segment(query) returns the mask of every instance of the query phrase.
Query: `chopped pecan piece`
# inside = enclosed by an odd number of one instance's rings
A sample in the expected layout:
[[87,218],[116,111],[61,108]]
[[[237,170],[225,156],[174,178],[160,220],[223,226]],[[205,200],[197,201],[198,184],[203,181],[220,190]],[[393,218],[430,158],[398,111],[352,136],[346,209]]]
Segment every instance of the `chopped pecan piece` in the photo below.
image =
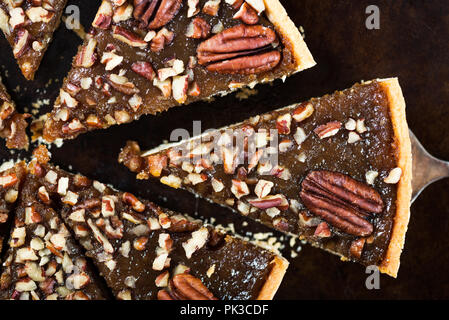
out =
[[132,206],[133,209],[138,212],[143,212],[145,209],[145,205],[132,194],[128,192],[124,192],[122,196],[123,201],[128,204]]
[[320,217],[333,226],[349,234],[359,236],[369,236],[373,231],[373,226],[367,219],[376,214],[380,214],[383,210],[384,205],[381,197],[377,191],[364,183],[358,181],[346,175],[340,173],[327,171],[311,171],[302,182],[302,189],[300,193],[301,198],[305,206],[314,214]]
[[216,16],[218,13],[220,6],[220,4],[221,0],[208,0],[204,5],[202,12],[211,16]]
[[133,83],[129,82],[127,78],[122,76],[119,76],[115,74],[111,74],[107,76],[107,82],[116,90],[126,95],[132,95],[139,92],[139,90]]
[[276,124],[279,134],[289,134],[290,132],[291,120],[292,118],[290,114],[286,113],[286,114],[279,116],[276,121]]
[[308,102],[306,102],[299,104],[297,107],[293,112],[293,118],[296,122],[300,122],[306,119],[312,115],[314,111],[314,108],[312,104]]
[[327,238],[331,236],[331,232],[327,223],[325,222],[321,222],[317,227],[315,230],[314,235],[315,236],[321,238]]
[[238,19],[240,20],[246,24],[250,25],[257,24],[259,21],[259,17],[257,13],[251,6],[246,3],[244,3],[240,8],[238,12],[233,16],[234,19]]
[[146,157],[149,171],[153,176],[158,177],[161,175],[163,168],[164,170],[167,166],[167,156],[159,155],[151,155]]
[[398,167],[391,170],[388,175],[384,180],[385,183],[391,184],[395,184],[399,182],[402,175],[402,169]]
[[277,66],[282,56],[278,50],[273,49],[273,45],[276,43],[277,39],[275,32],[271,29],[260,25],[248,26],[242,24],[225,30],[200,44],[197,50],[198,62],[202,65],[207,65],[207,69],[212,72],[235,74],[253,74],[267,71],[272,69]]
[[174,37],[174,33],[170,31],[165,28],[162,28],[154,37],[152,40],[151,45],[151,51],[156,52],[162,51],[164,47],[172,42]]
[[260,209],[267,209],[277,207],[281,209],[285,208],[286,200],[285,196],[279,194],[279,195],[266,196],[266,197],[259,199],[255,199],[247,201],[253,206]]
[[210,33],[211,27],[208,22],[203,19],[199,17],[197,17],[193,19],[191,23],[188,27],[188,29],[186,33],[186,36],[191,38],[198,39],[204,38],[208,37]]
[[333,136],[338,133],[342,125],[341,122],[337,121],[332,121],[334,122],[329,122],[323,125],[321,125],[314,129],[314,131],[318,136],[320,139],[324,139]]
[[276,229],[284,232],[288,232],[290,228],[290,226],[287,220],[288,219],[282,218],[276,218],[271,222],[273,223],[273,227],[276,228]]
[[201,280],[189,274],[182,273],[174,276],[169,285],[169,291],[165,290],[158,291],[158,299],[161,300],[218,300],[204,285]]
[[152,66],[149,62],[141,61],[137,62],[136,62],[131,65],[131,69],[136,73],[145,78],[151,81],[155,78],[156,74]]
[[244,0],[226,0],[226,4],[227,3],[233,7],[235,9],[241,8],[239,7],[246,1]]
[[136,34],[124,28],[117,26],[113,26],[113,37],[133,47],[145,48],[148,44]]
[[0,186],[4,188],[7,188],[12,186],[19,181],[16,174],[14,173],[10,173],[12,174],[1,176],[0,177]]
[[199,13],[198,4],[199,4],[199,0],[188,0],[188,12],[187,17],[190,18]]
[[94,39],[90,39],[86,45],[79,51],[75,59],[75,66],[89,68],[96,62],[97,58],[96,49],[97,45],[97,41]]

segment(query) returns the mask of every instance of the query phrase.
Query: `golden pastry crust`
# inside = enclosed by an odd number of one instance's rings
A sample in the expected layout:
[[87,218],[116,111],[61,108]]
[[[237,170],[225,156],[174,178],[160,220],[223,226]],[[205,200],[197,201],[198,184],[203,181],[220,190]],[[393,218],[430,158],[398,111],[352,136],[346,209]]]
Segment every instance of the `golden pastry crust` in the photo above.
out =
[[397,151],[397,166],[402,169],[402,175],[398,184],[396,204],[397,211],[395,217],[389,245],[385,256],[382,262],[379,266],[380,271],[394,277],[398,276],[397,275],[400,264],[400,256],[403,248],[410,215],[410,206],[412,190],[411,179],[412,181],[412,160],[411,145],[406,117],[405,106],[405,101],[397,78],[386,79],[378,80],[384,89],[388,97],[392,123],[395,136]]
[[288,261],[282,257],[276,256],[272,262],[273,267],[268,277],[257,298],[257,300],[272,300],[280,285],[284,276],[289,265]]
[[291,50],[296,62],[296,71],[300,71],[317,65],[312,56],[298,29],[288,15],[285,9],[282,5],[279,0],[264,0],[266,9],[265,10],[267,16],[271,23],[275,26],[276,30],[282,37],[284,44]]

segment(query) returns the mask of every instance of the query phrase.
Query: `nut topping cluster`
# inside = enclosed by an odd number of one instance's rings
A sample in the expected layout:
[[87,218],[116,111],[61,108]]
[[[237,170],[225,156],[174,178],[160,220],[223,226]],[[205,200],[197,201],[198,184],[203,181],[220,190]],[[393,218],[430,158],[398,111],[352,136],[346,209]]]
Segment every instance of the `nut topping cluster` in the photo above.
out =
[[[265,8],[263,0],[224,2],[219,0],[207,1],[189,0],[184,4],[182,0],[103,0],[92,24],[93,28],[88,34],[74,61],[73,67],[50,116],[44,126],[44,137],[48,142],[60,138],[72,138],[84,132],[136,120],[140,115],[149,113],[153,114],[179,104],[184,104],[261,80],[268,80],[272,78],[268,73],[281,63],[283,49],[274,28],[261,18]],[[212,91],[208,84],[215,79],[214,73],[229,75],[229,80],[220,80],[220,88],[213,86],[217,92]],[[230,10],[232,14],[228,22],[224,20]],[[236,81],[234,75],[247,76]],[[203,72],[209,72],[206,82]],[[26,37],[20,43],[27,43]]]
[[[79,273],[77,260],[70,255],[75,252],[69,228],[104,276],[107,284],[118,299],[200,299],[216,300],[215,295],[227,297],[226,279],[217,270],[222,267],[206,261],[219,261],[229,265],[220,272],[235,272],[234,268],[252,275],[253,267],[245,263],[231,262],[232,256],[225,256],[234,250],[241,251],[226,243],[243,240],[233,238],[209,226],[204,226],[198,221],[186,216],[165,210],[128,192],[118,192],[99,182],[91,180],[81,175],[73,175],[48,165],[49,158],[44,146],[34,151],[35,158],[28,167],[30,173],[27,178],[26,196],[32,198],[33,202],[24,208],[23,219],[16,219],[16,228],[12,234],[10,245],[21,257],[19,262],[13,254],[7,265],[24,264],[31,272],[20,271],[20,282],[15,281],[14,268],[10,268],[2,278],[0,294],[7,288],[13,288],[7,292],[14,299],[44,299],[81,298],[81,291],[88,298],[95,298],[85,289],[96,283],[84,267]],[[0,183],[5,186],[11,186],[18,181],[17,177],[2,174]],[[269,259],[266,263],[267,273],[275,255],[266,251]],[[247,243],[240,243],[248,250],[264,250]],[[52,207],[57,207],[64,224]],[[49,253],[41,261],[44,251]],[[256,274],[260,273],[261,265],[257,265],[258,270]],[[66,288],[62,288],[61,275]],[[217,280],[224,285],[215,286]],[[207,272],[201,273],[203,263],[204,268]],[[145,269],[145,277],[140,276]]]
[[0,255],[2,252],[3,242],[9,233],[7,222],[13,215],[13,210],[17,201],[19,194],[20,187],[24,172],[24,166],[21,162],[13,167],[0,173]]
[[[70,233],[54,211],[34,202],[31,206],[22,207],[15,219],[15,225],[11,235],[8,254],[0,281],[0,297],[4,299],[37,300],[56,300],[60,299],[71,300],[79,300],[102,299],[100,288],[96,287],[92,282],[92,275],[85,259],[71,237]],[[29,203],[22,199],[21,204]]]

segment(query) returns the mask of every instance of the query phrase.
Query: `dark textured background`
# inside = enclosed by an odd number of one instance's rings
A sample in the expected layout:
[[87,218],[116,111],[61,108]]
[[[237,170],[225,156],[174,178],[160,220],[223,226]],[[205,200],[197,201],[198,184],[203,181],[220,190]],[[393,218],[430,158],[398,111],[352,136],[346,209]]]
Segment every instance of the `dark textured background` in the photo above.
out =
[[[111,129],[84,134],[74,141],[66,142],[60,149],[52,148],[53,162],[66,169],[71,169],[154,201],[168,208],[191,214],[197,212],[202,216],[216,216],[221,223],[234,222],[237,230],[244,234],[247,230],[270,231],[252,222],[245,228],[239,227],[244,219],[227,210],[196,199],[185,192],[171,190],[156,182],[137,182],[132,174],[116,162],[118,152],[128,139],[138,140],[144,148],[156,146],[169,137],[171,130],[182,127],[192,131],[192,121],[201,119],[203,129],[220,127],[278,107],[348,87],[361,80],[398,76],[407,102],[407,114],[410,127],[430,152],[441,158],[449,159],[449,2],[440,0],[386,1],[281,0],[295,23],[304,27],[307,44],[319,65],[290,78],[284,83],[277,81],[273,85],[257,86],[258,94],[245,101],[239,101],[232,95],[217,99],[213,104],[201,103],[175,108],[158,116],[147,116],[136,122]],[[380,290],[366,290],[364,268],[359,265],[341,262],[336,257],[306,245],[296,259],[290,259],[291,265],[277,295],[277,299],[363,298],[368,299],[449,298],[449,180],[443,180],[429,187],[412,206],[410,224],[398,279],[394,279],[381,275]],[[0,38],[0,64],[5,83],[21,111],[39,98],[50,98],[52,102],[57,96],[60,84],[81,41],[77,36],[62,25],[49,49],[33,82],[26,82],[20,74],[5,40]],[[372,3],[378,5],[382,14],[380,30],[366,30],[365,25],[365,8]],[[82,24],[86,27],[90,25],[100,1],[68,1],[80,7]],[[0,161],[25,154],[11,155],[0,141]],[[45,89],[49,79],[59,79],[51,84]]]

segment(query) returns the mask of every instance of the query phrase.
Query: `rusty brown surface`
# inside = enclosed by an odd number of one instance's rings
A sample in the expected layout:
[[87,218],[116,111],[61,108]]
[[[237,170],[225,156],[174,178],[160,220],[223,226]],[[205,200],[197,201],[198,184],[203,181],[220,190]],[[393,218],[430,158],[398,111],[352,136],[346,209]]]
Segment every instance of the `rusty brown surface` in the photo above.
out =
[[[447,40],[449,36],[449,2],[438,1],[376,1],[381,13],[380,30],[367,30],[365,26],[365,9],[372,1],[296,0],[281,0],[296,24],[304,27],[307,43],[317,62],[317,66],[281,82],[257,87],[258,94],[240,102],[235,95],[217,99],[212,103],[197,103],[190,106],[174,108],[158,116],[145,116],[136,122],[102,131],[87,133],[59,148],[52,147],[52,161],[66,169],[81,173],[153,201],[168,208],[191,214],[198,212],[202,217],[215,216],[222,223],[233,222],[239,232],[270,230],[250,221],[248,227],[241,227],[243,218],[224,209],[196,199],[185,192],[170,189],[156,182],[136,181],[135,175],[117,163],[117,155],[127,140],[138,140],[144,148],[155,147],[168,138],[173,129],[184,128],[191,131],[193,120],[201,120],[203,130],[221,127],[288,104],[349,87],[360,80],[398,76],[407,102],[407,114],[410,127],[430,153],[449,160],[449,137],[447,133],[449,116],[449,46]],[[445,179],[429,187],[412,206],[410,224],[398,278],[394,279],[381,275],[380,290],[366,290],[365,285],[365,269],[359,265],[340,262],[338,258],[306,245],[295,259],[291,259],[287,249],[284,253],[291,263],[276,299],[312,299],[327,298],[346,299],[363,298],[372,299],[449,298],[449,242],[447,236],[449,229],[449,180]],[[69,70],[71,61],[81,40],[63,26],[55,34],[55,39],[45,56],[34,82],[26,82],[20,74],[6,41],[1,37],[0,46],[3,50],[0,56],[0,72],[7,87],[16,101],[21,112],[38,98],[55,100],[62,80]],[[99,1],[72,0],[68,3],[80,5],[82,24],[87,27],[94,18]],[[1,141],[0,160],[25,155],[20,153],[10,154]],[[41,114],[50,108],[41,107]]]

